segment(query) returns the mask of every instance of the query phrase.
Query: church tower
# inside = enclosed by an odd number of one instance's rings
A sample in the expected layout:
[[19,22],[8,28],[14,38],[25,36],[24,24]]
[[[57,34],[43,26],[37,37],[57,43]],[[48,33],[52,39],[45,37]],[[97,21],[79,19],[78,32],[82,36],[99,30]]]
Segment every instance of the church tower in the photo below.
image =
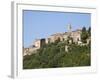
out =
[[69,36],[71,35],[72,28],[71,24],[68,24],[67,28]]

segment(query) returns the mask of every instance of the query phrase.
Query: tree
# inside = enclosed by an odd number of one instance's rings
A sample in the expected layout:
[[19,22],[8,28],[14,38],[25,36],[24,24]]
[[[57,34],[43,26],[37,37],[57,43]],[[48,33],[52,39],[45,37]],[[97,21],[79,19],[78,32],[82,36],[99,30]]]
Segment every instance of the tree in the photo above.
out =
[[91,34],[91,27],[89,27],[88,30],[88,35],[90,38]]
[[88,33],[85,27],[83,27],[82,30],[81,36],[81,40],[84,44],[85,43],[87,42],[88,34]]

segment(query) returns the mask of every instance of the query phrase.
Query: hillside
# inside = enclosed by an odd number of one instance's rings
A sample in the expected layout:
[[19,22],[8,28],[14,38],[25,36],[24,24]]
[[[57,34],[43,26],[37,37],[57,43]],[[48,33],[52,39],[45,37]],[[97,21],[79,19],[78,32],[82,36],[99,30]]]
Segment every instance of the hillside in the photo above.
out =
[[[59,42],[61,41],[55,41],[57,42],[47,44],[42,47],[41,48],[37,50],[38,51],[34,53],[34,51],[32,55],[27,55],[23,57],[23,68],[26,69],[42,68],[50,68],[65,67],[70,67],[85,66],[90,66],[91,64],[91,59],[90,55],[91,57],[90,52],[91,54],[90,49],[91,51],[90,47],[90,44],[82,46],[83,45],[78,45],[74,43],[70,44],[69,44],[65,41]],[[66,51],[65,50],[65,45],[68,45],[68,52]]]

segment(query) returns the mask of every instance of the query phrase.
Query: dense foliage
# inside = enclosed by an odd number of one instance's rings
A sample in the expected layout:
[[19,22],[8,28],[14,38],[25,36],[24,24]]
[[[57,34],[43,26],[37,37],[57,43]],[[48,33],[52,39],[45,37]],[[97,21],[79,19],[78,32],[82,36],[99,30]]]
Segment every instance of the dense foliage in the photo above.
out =
[[90,52],[90,44],[88,45],[81,46],[74,43],[72,44],[66,44],[70,47],[68,47],[68,52],[65,51],[65,49],[66,41],[61,42],[57,41],[54,43],[50,43],[44,46],[37,51],[38,52],[31,54],[33,55],[28,55],[24,56],[23,61],[23,68],[26,69],[41,68],[50,68],[63,67],[67,67],[82,66],[90,66],[91,64],[91,62],[90,55],[91,57]]
[[81,40],[83,43],[87,43],[87,39],[91,36],[91,28],[89,27],[87,31],[85,27],[82,28]]

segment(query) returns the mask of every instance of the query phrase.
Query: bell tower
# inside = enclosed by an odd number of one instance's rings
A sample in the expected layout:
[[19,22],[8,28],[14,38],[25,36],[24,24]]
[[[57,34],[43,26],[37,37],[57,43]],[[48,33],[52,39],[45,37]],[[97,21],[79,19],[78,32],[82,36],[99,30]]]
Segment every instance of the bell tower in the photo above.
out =
[[70,37],[72,29],[72,28],[71,24],[68,24],[67,27],[68,33]]

